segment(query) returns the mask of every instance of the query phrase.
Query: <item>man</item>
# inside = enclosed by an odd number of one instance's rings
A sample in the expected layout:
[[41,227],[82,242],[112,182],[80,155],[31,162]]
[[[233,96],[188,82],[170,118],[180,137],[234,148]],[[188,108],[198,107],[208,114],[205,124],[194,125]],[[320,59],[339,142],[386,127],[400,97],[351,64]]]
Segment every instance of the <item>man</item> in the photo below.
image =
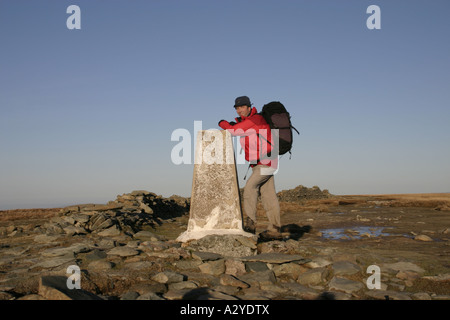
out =
[[281,239],[280,209],[278,199],[276,194],[273,174],[276,170],[278,165],[278,155],[274,156],[270,154],[274,147],[270,127],[262,116],[258,114],[256,108],[252,106],[250,99],[246,96],[242,96],[235,99],[234,107],[239,117],[235,118],[236,122],[229,122],[225,120],[220,120],[219,125],[222,129],[227,130],[234,136],[241,136],[240,141],[242,147],[245,151],[245,159],[249,162],[252,169],[252,174],[246,184],[244,190],[244,211],[247,217],[244,230],[255,234],[256,230],[256,216],[258,196],[260,192],[262,203],[269,221],[268,229],[260,235],[266,239]]

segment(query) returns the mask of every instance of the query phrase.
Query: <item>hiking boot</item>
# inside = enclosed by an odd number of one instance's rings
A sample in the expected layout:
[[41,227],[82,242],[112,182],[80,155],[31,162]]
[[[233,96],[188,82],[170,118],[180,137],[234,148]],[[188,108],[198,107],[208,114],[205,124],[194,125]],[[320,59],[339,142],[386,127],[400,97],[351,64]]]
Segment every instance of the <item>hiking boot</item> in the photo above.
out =
[[283,236],[280,231],[280,228],[275,228],[275,230],[266,230],[263,232],[259,234],[259,241],[263,242],[270,241],[279,240],[283,240]]
[[255,222],[250,218],[248,217],[247,216],[245,225],[244,227],[244,231],[254,234],[256,233],[256,226]]

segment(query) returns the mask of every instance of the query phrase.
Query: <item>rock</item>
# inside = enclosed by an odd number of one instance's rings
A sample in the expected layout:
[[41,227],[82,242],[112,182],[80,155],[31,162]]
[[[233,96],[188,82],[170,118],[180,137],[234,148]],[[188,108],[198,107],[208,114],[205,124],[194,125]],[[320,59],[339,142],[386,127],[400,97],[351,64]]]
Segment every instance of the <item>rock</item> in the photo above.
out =
[[30,295],[26,295],[19,298],[16,300],[36,301],[39,300],[46,300],[45,298],[40,295],[36,294],[28,294]]
[[129,291],[127,292],[121,296],[120,300],[135,300],[140,296],[139,293],[138,293],[134,291]]
[[404,280],[408,280],[411,281],[416,279],[420,277],[420,276],[417,272],[409,271],[400,271],[396,274],[396,278]]
[[414,239],[415,240],[427,242],[432,242],[433,240],[432,238],[426,235],[422,234],[415,236]]
[[298,279],[297,280],[298,283],[304,285],[316,285],[320,284],[324,282],[325,278],[328,274],[328,270],[325,268],[315,268],[307,271],[299,275]]
[[412,300],[432,300],[431,296],[428,293],[424,292],[419,292],[411,295]]
[[40,262],[36,263],[32,268],[38,267],[46,269],[51,268],[59,267],[63,265],[72,265],[76,264],[75,261],[73,254],[71,254],[67,256],[60,256],[52,258],[45,258],[45,260]]
[[318,298],[319,294],[320,293],[316,290],[300,284],[298,283],[282,283],[281,286],[288,290],[289,294],[290,294],[305,300],[314,300]]
[[270,292],[274,294],[283,295],[287,294],[289,291],[289,290],[281,286],[279,286],[276,282],[274,283],[261,283],[260,285],[260,289],[266,291]]
[[224,258],[223,257],[223,256],[219,254],[211,252],[203,252],[195,251],[197,252],[192,252],[192,258],[203,261],[212,261],[216,260]]
[[39,295],[43,297],[48,300],[102,300],[101,298],[91,293],[81,289],[68,289],[67,284],[68,278],[63,276],[44,276],[39,279],[39,287],[38,291]]
[[282,191],[277,193],[279,200],[283,202],[300,202],[304,200],[311,199],[324,199],[332,197],[332,195],[325,188],[322,192],[318,186],[314,186],[311,188],[304,187],[303,185],[299,185],[293,189],[287,190]]
[[244,300],[270,300],[276,298],[278,295],[278,293],[270,292],[271,291],[262,290],[258,287],[253,286],[247,289],[242,289],[243,295],[239,297],[243,299]]
[[54,257],[71,255],[72,257],[76,254],[90,251],[90,247],[88,245],[80,244],[76,244],[68,247],[56,248],[52,248],[45,250],[40,254],[45,257]]
[[413,263],[409,262],[398,262],[396,263],[386,263],[381,266],[381,270],[385,270],[389,271],[390,270],[395,272],[402,271],[413,271],[419,274],[424,274],[425,270]]
[[313,268],[319,268],[324,267],[331,264],[332,262],[327,259],[323,257],[314,257],[308,262],[304,264],[306,266],[304,267]]
[[333,263],[332,266],[333,271],[335,275],[351,275],[356,273],[361,272],[361,268],[357,265],[353,263],[346,261],[339,261]]
[[334,276],[332,279],[329,283],[328,286],[330,290],[342,291],[346,293],[352,293],[361,289],[364,288],[364,284],[360,282],[355,281],[344,278]]
[[310,261],[309,259],[304,259],[302,256],[298,255],[294,255],[281,253],[277,253],[273,252],[274,253],[265,253],[252,256],[244,257],[240,260],[247,261],[258,261],[268,263],[280,264],[290,262],[296,261],[299,263],[306,263]]
[[220,284],[227,286],[230,286],[242,288],[248,288],[249,286],[248,284],[231,275],[227,274],[222,274],[220,277]]
[[138,297],[136,300],[164,300],[164,299],[155,293],[153,292],[148,292]]
[[139,208],[143,210],[146,214],[152,214],[154,213],[152,208],[150,207],[146,204],[141,202],[139,206]]
[[98,233],[99,236],[106,237],[111,237],[118,236],[122,233],[121,232],[117,226],[118,225],[114,225]]
[[[256,254],[256,249],[252,242],[247,242],[243,239],[237,240],[244,236],[232,235],[209,235],[197,240],[193,240],[189,242],[186,248],[195,251],[207,252],[211,252],[219,254],[223,256],[230,257],[241,257],[248,256]],[[248,243],[249,246],[244,246],[243,243]]]
[[169,290],[178,290],[191,289],[195,289],[199,286],[198,285],[196,282],[188,280],[188,281],[177,282],[169,284]]
[[421,278],[434,281],[450,281],[450,273],[445,273],[447,274],[441,274],[434,276],[425,276]]
[[0,291],[0,300],[12,300],[14,299],[14,295],[11,294],[11,293]]
[[126,257],[138,255],[139,253],[139,251],[127,246],[120,246],[112,249],[107,252],[108,255],[117,255],[122,257]]
[[149,231],[139,231],[133,235],[133,238],[141,240],[147,240],[154,241],[163,240],[161,237]]
[[291,278],[295,280],[303,273],[307,271],[308,270],[304,267],[296,263],[285,263],[283,264],[277,265],[272,268],[272,270],[277,278],[284,276]]
[[153,240],[151,241],[146,241],[139,244],[138,249],[142,250],[145,252],[159,252],[167,250],[170,247],[167,242],[163,241]]
[[52,243],[56,241],[56,240],[60,238],[60,236],[54,235],[41,234],[34,237],[34,241],[38,243]]
[[258,288],[260,288],[261,284],[272,284],[276,282],[276,278],[274,274],[271,270],[268,270],[264,271],[248,273],[239,277],[240,280],[248,284],[252,287],[254,286]]
[[258,261],[253,262],[251,261],[245,263],[246,271],[249,272],[258,272],[265,271],[269,270],[266,263]]
[[159,295],[164,293],[167,292],[167,286],[164,284],[158,283],[154,284],[142,283],[138,283],[130,287],[130,290],[138,292],[141,296],[149,292],[153,292]]
[[208,261],[198,266],[198,267],[202,273],[210,274],[216,276],[220,275],[225,272],[225,263],[224,259],[219,259],[221,260]]
[[[194,291],[198,289],[192,289],[188,288],[186,289],[178,289],[180,290],[175,289],[171,289],[167,291],[167,292],[163,294],[163,297],[168,300],[181,300],[186,299],[193,300],[198,297],[196,296],[191,294],[197,291]],[[189,296],[190,293],[191,295]]]
[[84,259],[87,261],[92,261],[104,259],[108,256],[107,255],[103,250],[95,249],[85,255]]
[[432,301],[433,300],[450,300],[450,295],[441,295],[431,294]]
[[182,260],[181,261],[177,261],[174,265],[179,269],[184,270],[195,269],[199,268],[197,267],[202,264],[202,261],[198,260]]
[[153,262],[149,261],[138,261],[134,262],[125,263],[124,268],[128,270],[139,271],[148,269],[152,267],[153,266]]
[[87,232],[84,228],[80,227],[70,226],[66,226],[68,227],[63,228],[64,231],[68,236],[81,235],[87,234]]
[[112,219],[108,217],[108,215],[104,213],[103,213],[93,216],[90,220],[90,224],[89,229],[92,231],[97,231],[111,227],[114,224]]
[[184,281],[185,277],[185,276],[181,274],[174,272],[168,271],[164,271],[152,276],[152,280],[153,280],[159,283],[167,284]]
[[112,269],[113,265],[111,262],[104,260],[97,260],[90,263],[89,264],[87,268],[89,269],[87,270],[100,271],[106,271]]
[[86,214],[79,213],[75,213],[70,216],[70,218],[74,220],[74,222],[76,222],[83,223],[83,224],[88,222],[90,218],[90,216]]
[[245,264],[241,261],[232,259],[229,259],[225,261],[225,269],[226,267],[225,273],[230,275],[237,276],[241,275],[246,273],[246,268]]
[[184,299],[191,299],[193,292],[193,291],[200,290],[196,293],[197,297],[196,300],[239,300],[236,297],[226,294],[222,292],[207,288],[199,288],[193,290],[184,296]]
[[407,294],[394,291],[374,290],[370,290],[372,291],[366,291],[365,294],[369,297],[379,300],[412,300],[410,296]]

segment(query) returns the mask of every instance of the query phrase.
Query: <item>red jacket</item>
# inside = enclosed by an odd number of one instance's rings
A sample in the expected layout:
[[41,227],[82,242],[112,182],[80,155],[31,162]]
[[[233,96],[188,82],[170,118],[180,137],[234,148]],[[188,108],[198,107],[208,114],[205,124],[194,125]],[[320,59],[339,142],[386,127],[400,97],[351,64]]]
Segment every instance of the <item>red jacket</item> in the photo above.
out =
[[256,108],[252,107],[250,114],[246,117],[241,117],[235,118],[237,123],[233,125],[225,120],[220,122],[219,125],[222,129],[227,130],[234,136],[241,136],[240,141],[241,145],[245,152],[245,158],[252,166],[261,164],[270,166],[276,168],[278,164],[278,158],[267,160],[269,159],[264,159],[272,149],[273,142],[272,141],[272,136],[269,124],[265,120],[262,116],[258,114]]

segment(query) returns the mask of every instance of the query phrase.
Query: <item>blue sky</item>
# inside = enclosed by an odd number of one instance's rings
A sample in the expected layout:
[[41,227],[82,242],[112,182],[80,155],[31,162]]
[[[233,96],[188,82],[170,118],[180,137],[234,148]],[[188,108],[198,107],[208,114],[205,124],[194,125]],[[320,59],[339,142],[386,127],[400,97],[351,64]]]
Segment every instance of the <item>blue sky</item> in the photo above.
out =
[[[291,189],[301,184],[310,187],[316,185],[335,194],[450,192],[450,17],[450,2],[446,0],[420,1],[307,0],[303,1],[234,0],[102,1],[96,0],[42,1],[1,0],[0,9],[0,209],[62,206],[83,203],[105,203],[120,194],[142,189],[166,196],[174,194],[190,197],[193,165],[174,165],[171,160],[171,150],[178,143],[171,140],[172,131],[183,127],[194,134],[194,121],[202,121],[203,129],[217,128],[218,120],[235,118],[233,103],[237,96],[248,95],[259,111],[265,103],[275,100],[283,102],[290,112],[294,126],[300,130],[301,136],[295,136],[292,158],[283,156],[275,181],[277,190]],[[381,8],[381,30],[370,30],[366,27],[367,7],[373,4]],[[68,30],[66,8],[73,3],[81,8],[81,30]],[[247,165],[238,165],[239,183],[242,188]]]

